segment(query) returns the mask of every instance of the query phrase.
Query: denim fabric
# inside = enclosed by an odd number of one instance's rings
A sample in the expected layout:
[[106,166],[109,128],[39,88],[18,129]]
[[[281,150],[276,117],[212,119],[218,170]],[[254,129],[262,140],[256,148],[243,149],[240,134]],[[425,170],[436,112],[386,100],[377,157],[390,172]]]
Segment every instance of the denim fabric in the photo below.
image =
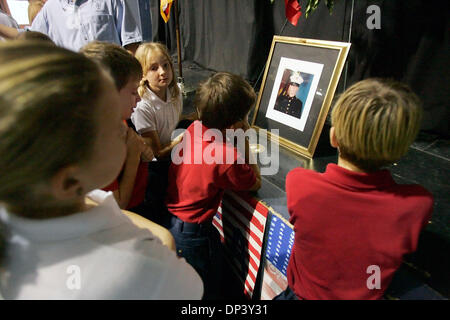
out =
[[148,171],[148,182],[145,200],[145,205],[151,212],[151,220],[169,229],[168,220],[168,214],[164,201],[167,193],[168,177],[168,172],[171,161],[153,161],[149,162]]
[[273,300],[299,300],[297,296],[295,294],[291,289],[289,286],[288,286],[285,290],[275,297],[274,296]]
[[193,266],[203,280],[204,286],[204,300],[216,300],[223,298],[223,286],[222,286],[224,259],[222,245],[220,241],[220,236],[216,228],[211,224],[198,225],[194,224],[186,223],[176,217],[172,216],[169,230],[174,237],[176,244],[177,255],[185,258],[187,262]]

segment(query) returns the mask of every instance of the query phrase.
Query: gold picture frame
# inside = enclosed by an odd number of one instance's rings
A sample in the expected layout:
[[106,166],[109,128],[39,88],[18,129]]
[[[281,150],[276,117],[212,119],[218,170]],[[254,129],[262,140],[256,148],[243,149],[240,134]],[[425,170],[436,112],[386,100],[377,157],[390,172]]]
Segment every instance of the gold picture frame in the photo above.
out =
[[344,42],[329,41],[279,36],[274,36],[266,66],[251,126],[258,130],[265,130],[268,137],[277,137],[280,145],[300,155],[312,158],[315,150],[335,93],[351,44]]

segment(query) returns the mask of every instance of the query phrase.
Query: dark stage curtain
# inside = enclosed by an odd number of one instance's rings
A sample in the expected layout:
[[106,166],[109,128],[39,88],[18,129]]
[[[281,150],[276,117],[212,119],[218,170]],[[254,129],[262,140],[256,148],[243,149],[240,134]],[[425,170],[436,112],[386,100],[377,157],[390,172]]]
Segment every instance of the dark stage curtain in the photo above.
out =
[[[422,129],[446,136],[450,136],[449,121],[449,109],[446,104],[449,99],[448,87],[449,81],[449,2],[436,0],[337,0],[331,16],[323,3],[307,19],[302,15],[297,26],[292,26],[288,22],[282,30],[285,20],[284,1],[276,0],[271,4],[269,0],[179,0],[179,17],[182,41],[182,60],[193,61],[205,68],[220,71],[228,71],[242,75],[258,90],[261,84],[261,73],[267,60],[273,35],[279,35],[337,41],[350,41],[352,45],[348,59],[348,63],[342,74],[337,93],[341,92],[347,87],[356,81],[370,77],[389,77],[408,83],[423,100],[425,112]],[[165,43],[172,53],[176,54],[176,40],[173,15],[168,24],[164,24],[159,14],[159,1],[151,1],[153,20],[153,40]],[[369,15],[366,11],[367,7],[375,4],[381,8],[381,29],[369,30],[366,25]],[[305,8],[306,1],[299,0],[301,7]]]
[[[369,77],[385,77],[397,79],[410,85],[423,101],[424,117],[422,124],[422,130],[433,131],[446,137],[450,136],[449,120],[450,114],[447,104],[449,100],[449,34],[450,28],[449,21],[449,2],[436,0],[380,1],[362,1],[358,0],[354,10],[352,34],[352,48],[349,59],[349,73],[348,84]],[[368,30],[366,26],[366,8],[371,4],[378,4],[381,10],[381,30]]]
[[[273,33],[270,1],[201,0],[189,1],[179,0],[179,7],[180,30],[182,38],[182,60],[193,61],[206,68],[218,71],[227,71],[239,74],[251,81],[256,79],[261,67],[265,65]],[[159,22],[154,24],[154,40],[163,42],[176,54],[176,40],[174,20],[172,16],[167,25],[159,17]],[[154,15],[160,9],[154,4]]]

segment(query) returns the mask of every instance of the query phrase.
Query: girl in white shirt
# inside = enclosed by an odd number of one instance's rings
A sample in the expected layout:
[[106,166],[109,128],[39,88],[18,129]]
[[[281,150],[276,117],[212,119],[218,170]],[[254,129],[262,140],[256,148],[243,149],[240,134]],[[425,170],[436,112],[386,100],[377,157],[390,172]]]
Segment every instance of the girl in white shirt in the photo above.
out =
[[171,141],[171,134],[179,122],[182,110],[182,99],[180,90],[175,79],[173,64],[167,49],[164,45],[157,43],[143,43],[138,48],[136,52],[136,57],[142,65],[143,71],[143,78],[140,83],[138,91],[142,99],[138,104],[131,118],[137,130],[150,144],[157,159],[167,158],[170,154],[171,149],[179,140]]
[[155,222],[167,226],[169,217],[164,202],[168,181],[168,171],[170,164],[170,157],[172,148],[181,141],[182,134],[171,141],[172,134],[180,120],[182,109],[182,98],[180,90],[175,80],[175,75],[172,60],[166,47],[158,43],[143,43],[138,48],[135,55],[143,67],[143,78],[138,89],[141,99],[133,113],[131,119],[137,131],[152,148],[156,160],[149,163],[149,177],[145,201],[148,207],[152,208],[152,215],[147,217]]
[[[110,77],[93,62],[79,54],[44,43],[14,41],[0,44],[0,245],[2,256],[0,275],[0,295],[6,299],[199,299],[202,294],[202,283],[193,268],[164,245],[148,230],[138,228],[121,211],[111,193],[95,190],[110,183],[121,170],[125,156],[125,127],[122,122],[118,93]],[[85,199],[87,194],[98,206],[88,204]]]

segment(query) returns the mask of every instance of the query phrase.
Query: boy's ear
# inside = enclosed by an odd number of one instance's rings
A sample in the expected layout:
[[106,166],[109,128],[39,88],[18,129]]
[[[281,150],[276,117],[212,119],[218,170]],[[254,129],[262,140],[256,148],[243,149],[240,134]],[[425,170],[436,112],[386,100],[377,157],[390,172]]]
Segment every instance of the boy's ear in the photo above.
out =
[[77,198],[83,195],[83,190],[81,181],[77,178],[77,174],[78,168],[75,166],[69,166],[60,169],[51,179],[51,183],[50,181],[52,195],[58,200],[72,200]]
[[330,134],[329,132],[330,138],[330,143],[332,147],[337,148],[339,147],[339,145],[336,138],[335,131],[335,127],[331,127],[330,130]]

